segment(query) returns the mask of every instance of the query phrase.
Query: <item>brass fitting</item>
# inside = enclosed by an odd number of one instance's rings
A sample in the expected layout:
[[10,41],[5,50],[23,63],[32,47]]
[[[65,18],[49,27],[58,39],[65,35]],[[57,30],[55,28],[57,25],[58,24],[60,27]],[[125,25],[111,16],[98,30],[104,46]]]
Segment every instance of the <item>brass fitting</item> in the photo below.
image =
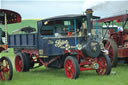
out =
[[93,10],[92,9],[88,9],[84,12],[88,14],[94,13],[93,12]]

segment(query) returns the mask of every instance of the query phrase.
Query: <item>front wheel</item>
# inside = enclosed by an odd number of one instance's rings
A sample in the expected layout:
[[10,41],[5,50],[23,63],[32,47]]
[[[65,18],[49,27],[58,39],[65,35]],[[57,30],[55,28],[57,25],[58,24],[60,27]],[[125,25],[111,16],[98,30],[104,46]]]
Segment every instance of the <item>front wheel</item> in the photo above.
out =
[[67,77],[71,79],[75,79],[79,77],[79,75],[80,71],[78,62],[76,58],[72,56],[68,56],[65,60],[64,66],[65,70],[65,73]]
[[111,62],[109,56],[102,54],[98,57],[97,58],[97,62],[99,66],[97,70],[95,71],[100,75],[109,75],[111,71]]
[[13,73],[13,69],[12,64],[9,58],[7,57],[2,57],[0,60],[0,79],[3,80],[12,80]]

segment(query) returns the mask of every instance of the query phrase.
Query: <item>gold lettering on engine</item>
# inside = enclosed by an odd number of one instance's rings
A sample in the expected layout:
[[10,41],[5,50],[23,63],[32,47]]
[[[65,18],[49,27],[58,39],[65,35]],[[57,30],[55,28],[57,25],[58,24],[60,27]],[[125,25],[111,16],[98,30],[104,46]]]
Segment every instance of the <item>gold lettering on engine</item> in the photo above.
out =
[[71,46],[69,44],[68,40],[64,40],[58,39],[60,40],[56,40],[55,43],[55,47],[61,48],[64,49],[69,50]]

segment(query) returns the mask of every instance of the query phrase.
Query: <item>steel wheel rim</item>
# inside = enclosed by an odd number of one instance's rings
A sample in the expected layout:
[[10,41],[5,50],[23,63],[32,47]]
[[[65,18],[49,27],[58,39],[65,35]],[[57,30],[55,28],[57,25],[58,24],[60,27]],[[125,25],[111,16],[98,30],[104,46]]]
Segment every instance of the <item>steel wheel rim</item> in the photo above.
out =
[[73,60],[67,59],[65,63],[65,73],[68,78],[72,79],[75,73],[75,70],[74,65],[72,61]]
[[9,79],[10,71],[9,64],[7,60],[3,60],[2,63],[1,67],[0,70],[1,68],[0,76],[1,80],[8,80]]
[[111,62],[113,62],[114,58],[114,53],[112,45],[108,40],[106,46],[105,44],[105,49],[109,51],[109,54],[108,54],[110,58]]
[[22,60],[20,56],[16,56],[15,63],[16,71],[21,72],[22,71],[22,67],[23,65]]
[[99,67],[97,70],[98,74],[103,75],[106,73],[107,67],[107,63],[105,58],[103,57],[99,57],[97,63],[98,61]]

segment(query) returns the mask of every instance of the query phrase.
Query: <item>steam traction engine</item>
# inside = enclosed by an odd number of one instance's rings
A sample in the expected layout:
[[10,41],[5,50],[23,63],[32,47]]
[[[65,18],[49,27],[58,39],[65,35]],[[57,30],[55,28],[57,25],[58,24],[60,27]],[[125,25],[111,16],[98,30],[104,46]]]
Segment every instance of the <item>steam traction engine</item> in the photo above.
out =
[[[0,9],[0,25],[4,25],[3,24],[5,25],[5,30],[3,31],[1,27],[0,30],[0,53],[8,49],[8,37],[7,28],[7,24],[17,23],[21,21],[21,18],[19,14],[13,11],[2,9]],[[11,80],[13,75],[13,71],[12,64],[9,58],[4,56],[0,58],[0,80]],[[5,38],[5,42],[1,39],[4,37]]]
[[[64,66],[66,76],[69,78],[74,79],[78,78],[80,71],[91,70],[96,70],[96,72],[100,75],[106,75],[110,74],[111,70],[111,63],[109,58],[105,53],[101,51],[99,43],[94,39],[91,37],[92,19],[96,19],[100,17],[92,16],[92,10],[89,9],[86,11],[87,15],[66,15],[60,16],[44,19],[40,21],[37,22],[38,28],[37,33],[17,34],[10,35],[8,36],[8,40],[9,48],[14,48],[14,51],[16,55],[15,60],[15,65],[16,71],[21,72],[26,72],[30,69],[39,67],[43,65],[46,67],[63,68]],[[87,30],[86,27],[86,21],[87,23]]]
[[[114,16],[102,19],[101,19],[97,22],[104,22],[102,23],[106,24],[107,28],[105,33],[104,36],[105,37],[103,41],[105,49],[108,50],[109,53],[108,53],[111,60],[113,66],[116,66],[118,62],[118,60],[126,59],[124,60],[128,61],[128,31],[127,24],[128,18],[128,14],[121,14],[123,15]],[[122,27],[117,27],[115,28],[114,26],[115,22],[117,26],[117,24],[120,26]],[[112,27],[109,26],[111,25]],[[107,35],[108,37],[105,36]]]

